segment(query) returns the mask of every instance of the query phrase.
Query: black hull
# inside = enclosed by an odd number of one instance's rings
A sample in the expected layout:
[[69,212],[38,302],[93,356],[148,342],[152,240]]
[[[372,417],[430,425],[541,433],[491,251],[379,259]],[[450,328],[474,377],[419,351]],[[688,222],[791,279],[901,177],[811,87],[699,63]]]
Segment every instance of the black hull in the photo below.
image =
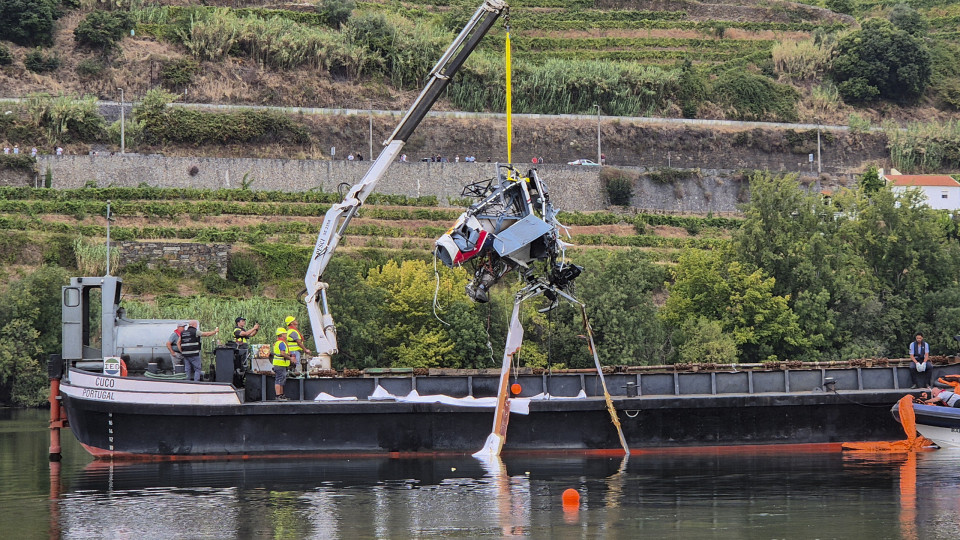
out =
[[[72,432],[96,456],[162,458],[247,457],[295,454],[314,455],[469,454],[481,449],[492,425],[493,411],[438,404],[386,402],[329,402],[247,403],[239,406],[137,405],[90,400],[63,395],[63,401]],[[889,405],[903,395],[904,391],[863,391],[846,393],[789,393],[772,396],[744,395],[619,398],[613,399],[630,450],[728,445],[814,444],[903,439],[903,431],[889,416]],[[529,415],[512,414],[503,453],[542,452],[618,452],[622,448],[601,398],[531,402]]]

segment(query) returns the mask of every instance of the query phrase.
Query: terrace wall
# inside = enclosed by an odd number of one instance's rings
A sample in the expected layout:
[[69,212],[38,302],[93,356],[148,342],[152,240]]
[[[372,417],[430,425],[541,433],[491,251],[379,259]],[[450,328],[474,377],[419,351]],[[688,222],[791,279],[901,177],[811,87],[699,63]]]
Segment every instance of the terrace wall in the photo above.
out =
[[162,242],[119,242],[120,266],[143,261],[151,270],[159,265],[184,271],[193,274],[204,274],[212,268],[224,278],[226,275],[230,245],[224,244],[180,243]]
[[[38,169],[52,172],[52,188],[80,188],[92,180],[99,186],[120,186],[135,187],[142,184],[159,187],[222,188],[239,188],[245,179],[252,190],[305,191],[319,189],[332,193],[342,182],[351,185],[359,181],[369,168],[370,162],[294,160],[289,159],[191,158],[128,154],[123,156],[40,156]],[[720,169],[704,169],[698,178],[673,184],[657,184],[642,176],[636,183],[632,205],[641,210],[699,213],[736,212],[738,204],[748,200],[748,194],[740,172]],[[463,185],[493,177],[494,171],[491,163],[440,163],[417,162],[394,164],[377,187],[378,192],[416,197],[435,195],[442,206],[450,206],[450,201],[460,197]],[[543,164],[538,166],[540,176],[546,180],[555,207],[567,211],[594,211],[608,208],[606,192],[597,167]],[[630,167],[626,169],[641,173],[647,169]],[[817,187],[817,177],[805,179]]]

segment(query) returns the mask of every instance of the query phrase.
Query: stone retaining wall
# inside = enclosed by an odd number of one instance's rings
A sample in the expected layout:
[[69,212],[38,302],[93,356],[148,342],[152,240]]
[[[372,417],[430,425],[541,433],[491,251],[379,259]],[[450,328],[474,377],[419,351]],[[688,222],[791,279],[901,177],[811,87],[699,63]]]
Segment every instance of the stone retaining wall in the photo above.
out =
[[119,242],[120,266],[143,261],[149,269],[153,269],[160,265],[196,274],[207,273],[212,267],[222,277],[226,276],[230,245],[223,244],[176,243],[158,242]]

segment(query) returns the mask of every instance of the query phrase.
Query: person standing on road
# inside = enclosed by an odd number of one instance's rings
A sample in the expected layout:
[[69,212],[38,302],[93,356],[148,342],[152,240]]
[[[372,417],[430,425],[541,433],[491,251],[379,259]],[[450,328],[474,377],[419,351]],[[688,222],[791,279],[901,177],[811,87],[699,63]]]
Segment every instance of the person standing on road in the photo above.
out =
[[166,344],[169,352],[174,373],[176,373],[176,366],[184,363],[184,357],[180,349],[181,341],[181,335],[188,323],[182,322],[178,322],[176,328],[173,333],[169,336]]
[[275,375],[275,393],[277,401],[288,401],[283,391],[287,376],[287,370],[293,358],[287,349],[287,329],[282,327],[276,329],[276,335],[277,339],[274,344],[272,350],[271,358]]
[[931,375],[929,357],[929,344],[924,341],[922,333],[918,332],[915,337],[915,341],[911,343],[909,349],[911,362],[910,366],[910,372],[912,383],[912,388],[925,387],[930,387]]
[[188,326],[181,334],[180,348],[184,358],[185,371],[187,380],[200,381],[202,373],[201,350],[201,338],[211,336],[217,334],[219,330],[218,326],[214,331],[206,332],[201,332],[198,328],[198,321],[192,320],[188,322]]

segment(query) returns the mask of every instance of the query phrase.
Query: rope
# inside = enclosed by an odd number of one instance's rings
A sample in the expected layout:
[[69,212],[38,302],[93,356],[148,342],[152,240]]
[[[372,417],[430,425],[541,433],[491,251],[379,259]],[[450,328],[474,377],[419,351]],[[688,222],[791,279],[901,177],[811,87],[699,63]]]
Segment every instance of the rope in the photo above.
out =
[[435,318],[439,321],[446,326],[451,326],[440,318],[437,313],[438,306],[442,311],[442,307],[439,305],[438,298],[440,279],[437,263],[437,257],[434,257],[435,288],[432,307]]
[[144,376],[155,379],[169,380],[186,379],[186,374],[184,373],[171,374],[159,373],[156,374],[148,372],[144,372]]
[[869,405],[858,402],[848,398],[843,395],[838,393],[835,388],[832,393],[844,400],[862,407],[869,408],[885,408],[889,409],[892,405]]

